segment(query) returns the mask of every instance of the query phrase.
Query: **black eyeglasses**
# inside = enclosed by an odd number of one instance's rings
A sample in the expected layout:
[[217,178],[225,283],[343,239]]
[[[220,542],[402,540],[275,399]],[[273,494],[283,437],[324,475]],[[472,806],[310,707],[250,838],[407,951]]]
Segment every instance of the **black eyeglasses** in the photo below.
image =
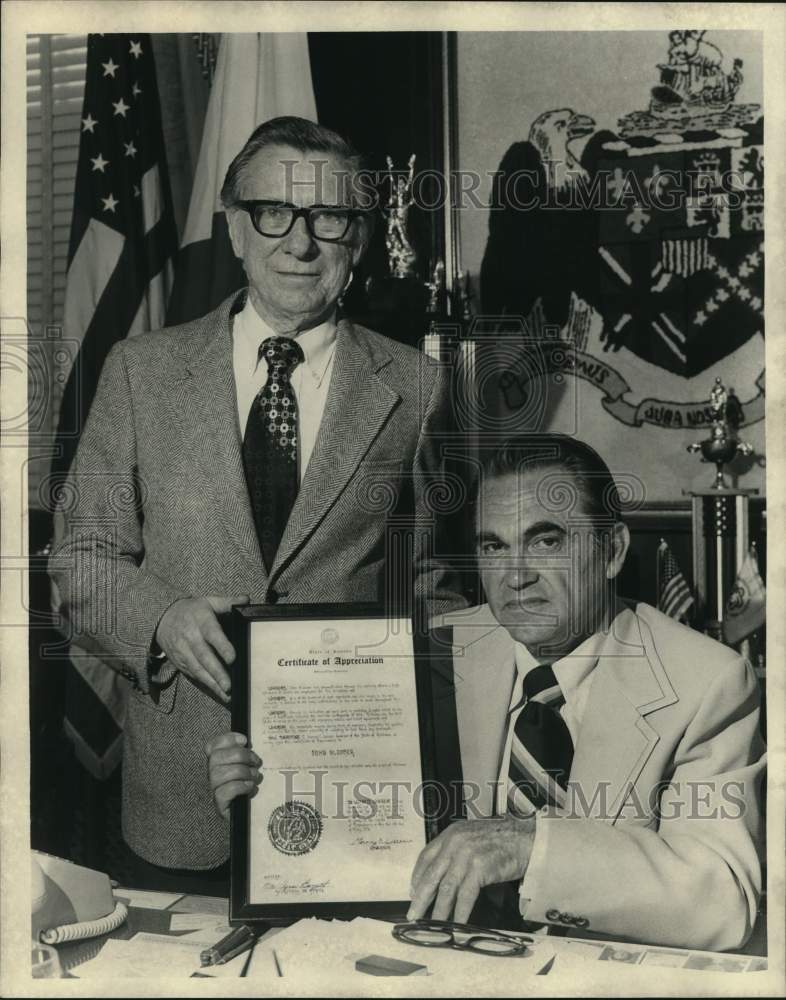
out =
[[234,204],[248,212],[255,230],[262,236],[276,238],[285,236],[290,232],[298,218],[303,217],[309,232],[313,238],[328,242],[336,242],[342,240],[347,234],[354,220],[363,214],[360,210],[347,208],[317,205],[305,208],[298,208],[290,204],[267,200],[241,200]]
[[[533,944],[533,938],[524,936],[513,937],[497,931],[466,924],[435,920],[421,920],[408,923],[396,924],[392,930],[392,935],[401,942],[428,947],[448,947],[495,956],[507,957],[524,954],[527,950],[527,944]],[[463,940],[457,940],[457,934]]]

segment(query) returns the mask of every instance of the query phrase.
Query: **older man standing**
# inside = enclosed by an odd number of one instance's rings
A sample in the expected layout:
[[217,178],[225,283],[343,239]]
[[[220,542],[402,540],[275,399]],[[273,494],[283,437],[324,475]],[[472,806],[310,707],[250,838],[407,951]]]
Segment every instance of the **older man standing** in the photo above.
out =
[[247,274],[248,288],[196,322],[119,342],[109,355],[70,476],[50,564],[72,639],[129,678],[133,684],[123,740],[123,834],[136,856],[166,869],[213,870],[228,858],[227,829],[215,814],[204,778],[204,745],[228,728],[229,668],[235,655],[218,619],[235,603],[382,601],[392,585],[387,563],[390,517],[403,518],[414,533],[414,595],[433,611],[462,604],[441,562],[426,497],[440,470],[439,441],[449,422],[445,375],[422,354],[340,318],[339,302],[370,239],[371,220],[356,202],[357,154],[339,135],[305,120],[281,117],[259,126],[229,168],[222,192],[233,247]]

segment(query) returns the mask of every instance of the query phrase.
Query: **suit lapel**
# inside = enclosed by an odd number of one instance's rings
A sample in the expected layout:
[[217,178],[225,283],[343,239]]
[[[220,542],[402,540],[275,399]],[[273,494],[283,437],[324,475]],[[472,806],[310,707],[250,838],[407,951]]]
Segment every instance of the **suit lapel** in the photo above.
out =
[[477,785],[470,790],[475,802],[467,809],[470,815],[475,811],[484,816],[493,816],[497,808],[495,791],[507,729],[507,720],[515,672],[514,647],[509,633],[495,621],[487,605],[453,616],[453,664],[456,706],[463,773],[465,780]]
[[382,353],[377,354],[348,321],[342,319],[338,328],[333,371],[318,436],[272,568],[271,577],[292,558],[318,526],[349,482],[369,448],[400,399],[397,393],[380,379],[376,373],[390,361],[390,356]]
[[[592,815],[614,823],[626,799],[660,738],[645,716],[678,700],[657,652],[653,636],[646,622],[630,608],[623,608],[615,617],[613,626],[600,651],[575,750],[570,779],[574,786],[578,784],[587,802],[591,802],[602,783],[606,796],[598,799]],[[497,781],[507,727],[508,712],[515,671],[514,644],[507,631],[496,623],[487,605],[449,615],[453,628],[453,669],[462,766],[465,779],[479,783],[481,793],[474,806],[484,815],[493,815],[494,801],[490,786]]]
[[570,778],[572,784],[580,788],[585,799],[590,803],[602,782],[605,793],[598,801],[593,814],[610,822],[615,821],[630,791],[659,740],[659,736],[644,716],[678,700],[658,656],[649,626],[629,607],[615,618],[612,629],[600,652],[576,747]]
[[263,581],[266,575],[259,547],[244,474],[237,411],[237,402],[232,362],[231,313],[237,298],[233,297],[206,319],[204,327],[189,342],[188,356],[182,358],[171,379],[170,397],[183,437],[185,455],[194,456],[202,467],[207,490],[212,497],[218,517],[229,536]]

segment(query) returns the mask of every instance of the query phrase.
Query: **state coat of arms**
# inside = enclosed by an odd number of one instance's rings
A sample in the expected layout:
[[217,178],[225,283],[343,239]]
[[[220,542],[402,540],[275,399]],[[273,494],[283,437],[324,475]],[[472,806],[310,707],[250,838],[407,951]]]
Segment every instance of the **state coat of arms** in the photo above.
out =
[[616,130],[596,129],[593,120],[569,108],[546,111],[532,122],[527,140],[510,146],[495,176],[490,212],[489,235],[481,273],[483,318],[497,317],[503,330],[516,318],[529,338],[541,338],[545,329],[570,348],[571,372],[602,391],[605,411],[631,427],[647,423],[666,428],[689,428],[708,421],[707,376],[721,365],[742,402],[747,425],[764,418],[764,166],[763,121],[759,104],[735,104],[743,79],[742,61],[736,58],[727,70],[721,51],[698,31],[671,32],[666,61],[659,64],[660,80],[652,89],[648,108],[621,117]]

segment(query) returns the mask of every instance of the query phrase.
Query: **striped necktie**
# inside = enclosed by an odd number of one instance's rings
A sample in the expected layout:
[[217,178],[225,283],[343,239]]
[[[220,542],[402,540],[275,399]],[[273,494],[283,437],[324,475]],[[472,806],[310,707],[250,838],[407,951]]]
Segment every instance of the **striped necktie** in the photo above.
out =
[[514,815],[525,816],[546,805],[564,806],[565,792],[573,755],[573,743],[566,724],[559,711],[559,706],[565,702],[551,665],[538,665],[524,676],[522,702],[511,711],[511,747],[507,793],[508,811]]

